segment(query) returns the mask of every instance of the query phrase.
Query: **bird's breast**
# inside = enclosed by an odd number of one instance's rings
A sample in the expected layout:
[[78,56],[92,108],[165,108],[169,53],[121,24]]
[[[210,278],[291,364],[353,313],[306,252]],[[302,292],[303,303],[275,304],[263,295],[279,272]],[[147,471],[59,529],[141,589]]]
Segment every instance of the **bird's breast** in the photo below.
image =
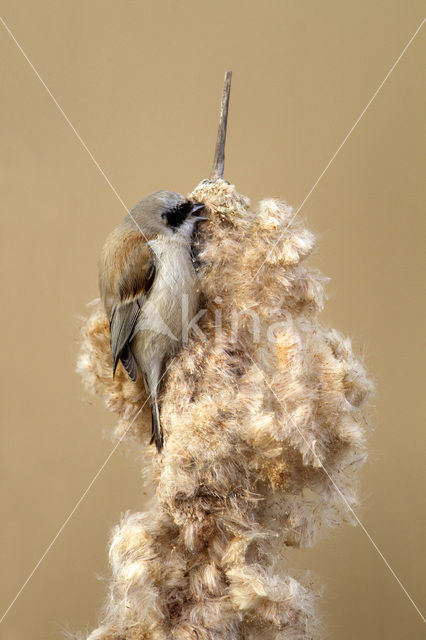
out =
[[176,338],[176,342],[181,339],[184,322],[189,324],[197,312],[198,298],[196,275],[191,259],[189,242],[158,239],[148,242],[155,256],[156,275],[146,302],[142,305],[138,330],[151,327],[154,333],[158,330],[163,336],[166,329],[170,330],[170,334]]

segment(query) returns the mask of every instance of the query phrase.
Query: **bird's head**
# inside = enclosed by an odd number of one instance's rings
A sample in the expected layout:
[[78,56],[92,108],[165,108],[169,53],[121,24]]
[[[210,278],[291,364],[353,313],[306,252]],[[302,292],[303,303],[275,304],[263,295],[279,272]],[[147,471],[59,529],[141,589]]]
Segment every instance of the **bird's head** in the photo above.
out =
[[171,236],[177,233],[184,235],[191,235],[195,224],[199,221],[206,219],[197,214],[204,208],[204,204],[192,201],[177,193],[169,191],[157,191],[143,198],[130,212],[126,218],[127,222],[136,224],[145,235],[151,237],[162,235]]

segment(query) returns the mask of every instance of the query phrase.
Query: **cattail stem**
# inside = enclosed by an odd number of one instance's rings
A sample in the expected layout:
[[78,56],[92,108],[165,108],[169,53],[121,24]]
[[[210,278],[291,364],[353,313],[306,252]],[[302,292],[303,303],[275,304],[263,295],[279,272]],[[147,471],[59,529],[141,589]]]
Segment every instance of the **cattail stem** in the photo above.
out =
[[210,178],[213,181],[223,177],[224,171],[225,149],[227,126],[228,111],[231,85],[232,71],[227,71],[225,74],[223,90],[222,96],[220,116],[217,139],[214,158]]

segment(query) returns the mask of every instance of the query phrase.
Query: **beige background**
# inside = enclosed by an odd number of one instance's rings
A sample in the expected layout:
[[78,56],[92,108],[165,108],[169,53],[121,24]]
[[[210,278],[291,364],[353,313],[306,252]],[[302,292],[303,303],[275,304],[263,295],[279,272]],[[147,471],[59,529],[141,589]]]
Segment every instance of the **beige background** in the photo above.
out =
[[[129,207],[145,194],[161,187],[186,192],[208,174],[215,141],[219,98],[224,70],[234,69],[225,175],[254,201],[265,196],[281,196],[295,206],[300,204],[422,20],[422,2],[171,1],[0,1],[0,12],[124,201]],[[0,26],[0,54],[3,88],[0,108],[2,221],[1,278],[2,315],[1,558],[1,609],[5,610],[113,447],[103,433],[115,423],[99,401],[86,395],[74,370],[76,353],[75,315],[87,313],[85,304],[97,295],[96,255],[106,235],[123,215],[122,207],[4,28]],[[422,488],[424,481],[424,443],[421,415],[424,393],[421,386],[423,328],[421,320],[422,178],[422,116],[425,104],[419,98],[426,35],[423,28],[303,208],[303,215],[321,238],[315,261],[331,279],[325,320],[353,337],[378,385],[373,416],[376,430],[370,441],[370,460],[363,474],[364,500],[360,514],[365,526],[419,607],[425,605]],[[137,451],[125,449],[115,453],[2,623],[0,637],[9,640],[48,640],[59,637],[64,626],[81,629],[93,627],[107,586],[96,578],[108,576],[107,543],[110,530],[123,511],[140,509],[142,490]],[[422,620],[360,528],[344,527],[310,551],[292,554],[291,564],[314,569],[327,585],[322,605],[328,638],[348,640],[422,638]]]

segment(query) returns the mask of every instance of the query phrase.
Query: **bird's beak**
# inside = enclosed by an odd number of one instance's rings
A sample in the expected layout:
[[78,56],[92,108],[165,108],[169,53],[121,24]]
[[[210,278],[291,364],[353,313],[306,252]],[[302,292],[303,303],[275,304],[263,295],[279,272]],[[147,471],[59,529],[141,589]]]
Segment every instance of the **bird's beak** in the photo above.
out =
[[205,207],[204,203],[201,203],[195,202],[192,209],[191,214],[192,219],[198,222],[199,221],[208,220],[208,218],[206,217],[195,215],[193,215],[197,213],[196,212],[201,210]]

